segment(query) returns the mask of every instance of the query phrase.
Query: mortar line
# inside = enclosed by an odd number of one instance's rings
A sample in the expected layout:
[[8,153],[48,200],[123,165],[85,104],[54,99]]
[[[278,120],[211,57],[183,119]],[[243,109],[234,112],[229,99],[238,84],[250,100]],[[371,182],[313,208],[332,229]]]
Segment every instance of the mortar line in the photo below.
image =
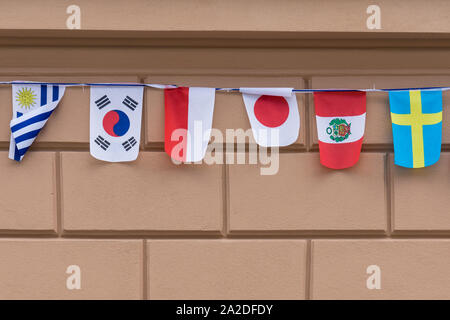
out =
[[[141,128],[141,130],[140,149],[139,151],[145,150],[148,142],[147,140],[148,136],[147,134],[148,130],[147,125],[147,113],[146,94],[144,89],[143,93],[142,106]],[[138,82],[141,83],[145,83],[145,78],[143,77],[139,77],[138,75]]]
[[143,292],[143,300],[147,300],[149,299],[148,286],[148,264],[147,245],[147,240],[143,239],[143,271],[143,279],[142,277],[143,284],[142,288]]
[[306,259],[305,280],[305,300],[311,300],[312,297],[311,292],[311,288],[312,278],[311,280],[312,274],[312,241],[311,239],[307,239],[306,250]]
[[387,205],[386,203],[387,209],[387,237],[392,238],[394,213],[393,206],[393,185],[391,159],[390,153],[386,153],[385,159],[386,173],[386,197]]
[[227,163],[226,165],[226,154],[224,151],[223,155],[224,159],[223,172],[222,190],[223,200],[223,218],[222,222],[223,224],[222,229],[223,237],[228,239],[229,233],[229,179],[229,167]]
[[[348,240],[363,240],[384,241],[407,240],[450,240],[450,235],[449,231],[437,233],[433,232],[421,233],[420,231],[405,232],[392,234],[392,236],[363,234],[359,235],[345,234],[341,235],[323,234],[313,235],[309,234],[305,235],[284,235],[270,234],[248,235],[228,237],[229,239],[246,241],[257,240]],[[63,240],[80,240],[84,239],[93,240],[213,240],[221,240],[224,236],[218,236],[214,237],[198,235],[138,235],[140,234],[133,235],[107,234],[103,235],[93,234],[82,234],[72,235],[62,234],[60,238],[56,233],[46,232],[48,233],[34,233],[27,230],[21,232],[0,233],[0,239],[21,239],[19,240],[34,239]]]
[[[304,122],[305,128],[305,144],[306,150],[308,153],[311,149],[312,145],[311,136],[311,132],[310,132],[312,127],[311,122],[311,112],[310,108],[312,104],[311,101],[311,94],[305,94],[303,98],[304,99],[305,111],[305,118],[306,118]],[[303,78],[304,85],[306,89],[310,89],[312,87],[310,78]]]
[[62,183],[61,178],[62,180],[61,171],[61,155],[59,151],[55,153],[55,180],[56,206],[56,232],[59,238],[63,237],[62,236],[63,225],[62,218]]

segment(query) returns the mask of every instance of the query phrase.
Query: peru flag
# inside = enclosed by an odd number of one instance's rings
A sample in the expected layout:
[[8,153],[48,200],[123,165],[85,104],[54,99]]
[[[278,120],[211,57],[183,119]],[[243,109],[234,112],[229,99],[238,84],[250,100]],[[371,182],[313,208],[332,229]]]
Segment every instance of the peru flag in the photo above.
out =
[[298,137],[300,125],[300,119],[296,97],[291,88],[240,88],[251,126],[254,138],[259,145],[265,147],[287,146],[295,142]]
[[182,162],[195,162],[200,161],[204,158],[210,137],[212,124],[215,98],[215,88],[185,87],[165,89],[165,151],[175,160]]
[[354,165],[358,162],[362,145],[365,127],[366,109],[366,92],[350,91],[352,92],[314,92],[314,99],[317,125],[321,164],[332,169],[342,169],[350,167]]

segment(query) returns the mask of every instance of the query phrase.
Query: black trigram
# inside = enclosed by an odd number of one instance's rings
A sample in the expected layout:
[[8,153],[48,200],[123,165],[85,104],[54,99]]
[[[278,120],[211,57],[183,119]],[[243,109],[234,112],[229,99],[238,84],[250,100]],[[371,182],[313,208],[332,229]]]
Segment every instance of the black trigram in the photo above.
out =
[[123,146],[126,151],[129,151],[132,147],[136,145],[137,142],[135,138],[133,137],[132,137],[121,144],[123,145]]
[[106,151],[110,145],[110,142],[109,142],[105,139],[99,135],[94,141],[96,143],[104,150]]
[[103,96],[97,100],[96,99],[95,103],[98,107],[100,109],[104,108],[107,105],[111,103],[111,102],[107,96],[105,95]]
[[135,110],[138,105],[138,102],[131,98],[132,97],[127,96],[126,97],[123,102],[123,104],[129,108],[133,111]]

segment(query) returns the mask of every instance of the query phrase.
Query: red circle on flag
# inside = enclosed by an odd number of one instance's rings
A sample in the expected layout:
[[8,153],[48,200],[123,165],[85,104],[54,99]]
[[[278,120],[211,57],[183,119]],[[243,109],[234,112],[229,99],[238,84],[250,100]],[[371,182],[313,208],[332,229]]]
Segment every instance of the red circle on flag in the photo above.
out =
[[263,95],[256,100],[254,107],[254,113],[257,120],[262,124],[268,127],[272,128],[281,126],[287,119],[289,115],[289,107],[288,103],[284,97]]

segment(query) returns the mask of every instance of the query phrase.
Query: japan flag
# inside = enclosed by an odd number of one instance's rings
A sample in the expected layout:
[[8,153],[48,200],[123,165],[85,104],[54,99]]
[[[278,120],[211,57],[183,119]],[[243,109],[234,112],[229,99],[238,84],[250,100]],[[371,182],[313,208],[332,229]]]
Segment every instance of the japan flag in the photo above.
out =
[[300,126],[300,120],[296,96],[293,92],[293,88],[240,88],[255,140],[261,147],[270,147],[287,146],[295,142],[298,137]]

